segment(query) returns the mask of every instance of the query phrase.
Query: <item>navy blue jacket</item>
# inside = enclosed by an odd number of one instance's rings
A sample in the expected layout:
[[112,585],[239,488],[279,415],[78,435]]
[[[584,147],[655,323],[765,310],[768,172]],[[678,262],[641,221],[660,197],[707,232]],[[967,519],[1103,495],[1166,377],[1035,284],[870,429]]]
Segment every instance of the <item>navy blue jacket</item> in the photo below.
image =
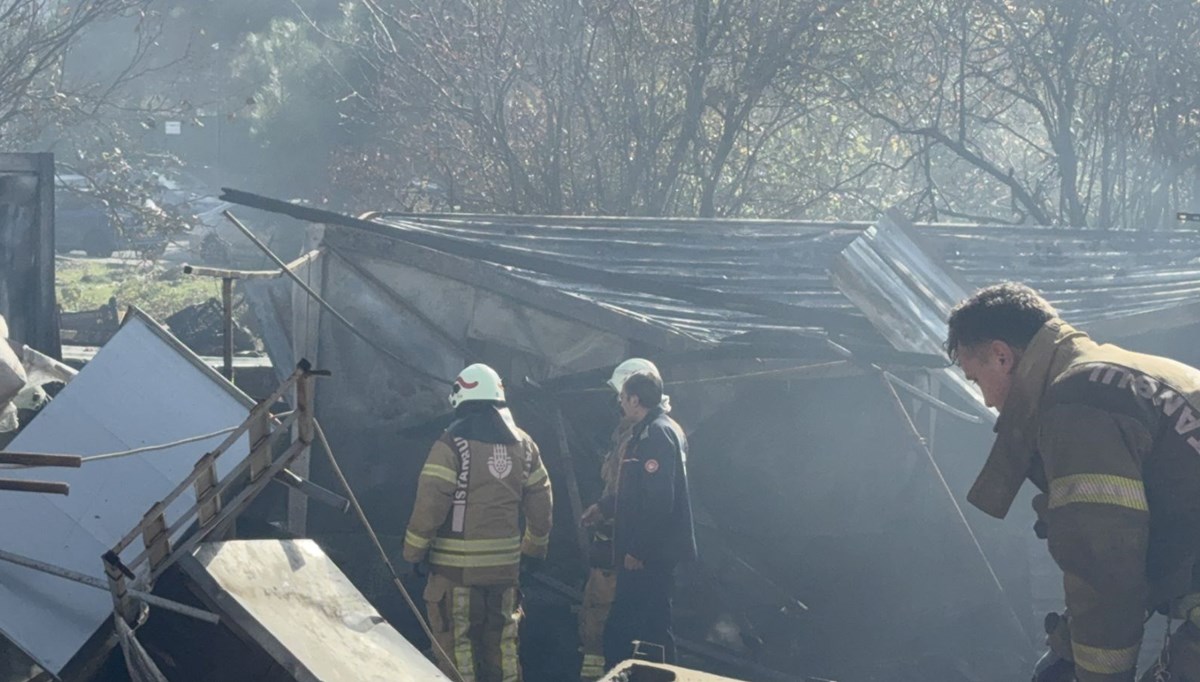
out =
[[601,513],[615,521],[613,544],[615,566],[622,567],[626,553],[640,560],[649,568],[670,568],[682,561],[696,559],[696,546],[686,469],[687,440],[682,428],[656,407],[633,430],[620,467],[619,480],[615,493],[602,499],[600,505]]

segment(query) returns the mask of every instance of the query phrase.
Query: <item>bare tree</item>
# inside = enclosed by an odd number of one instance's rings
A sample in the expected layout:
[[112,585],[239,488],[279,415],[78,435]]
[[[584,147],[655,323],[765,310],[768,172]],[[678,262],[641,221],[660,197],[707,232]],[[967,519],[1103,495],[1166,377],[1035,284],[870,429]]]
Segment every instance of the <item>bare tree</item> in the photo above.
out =
[[842,3],[811,0],[633,0],[597,3],[533,0],[496,3],[473,0],[364,0],[354,7],[354,30],[340,32],[313,22],[329,42],[352,52],[358,68],[344,78],[355,85],[351,118],[370,121],[371,134],[359,158],[388,160],[405,175],[439,191],[447,205],[516,212],[715,215],[746,210],[758,185],[756,168],[771,139],[783,133],[802,110],[797,97],[808,86],[811,60],[829,34],[821,29],[840,14]]
[[[851,105],[908,139],[929,170],[924,180],[928,214],[1087,226],[1158,226],[1167,215],[1157,195],[1178,193],[1180,177],[1190,161],[1177,153],[1186,129],[1195,134],[1195,95],[1188,96],[1185,74],[1194,73],[1198,56],[1179,49],[1200,39],[1194,3],[1177,0],[1144,0],[1122,3],[979,0],[952,3],[939,0],[902,0],[876,4],[873,28],[862,35],[863,45],[879,47],[854,70],[837,74],[842,94]],[[971,177],[984,179],[983,192],[972,191]],[[1162,116],[1165,103],[1173,102],[1170,115]]]
[[[84,29],[109,19],[139,12],[144,12],[149,0],[92,0],[88,2],[71,3],[54,0],[0,0],[0,53],[0,135],[18,123],[28,126],[35,126],[52,112],[79,102],[71,102],[74,93],[67,92],[62,83],[62,61],[70,46]],[[94,105],[99,99],[91,96],[90,100]]]

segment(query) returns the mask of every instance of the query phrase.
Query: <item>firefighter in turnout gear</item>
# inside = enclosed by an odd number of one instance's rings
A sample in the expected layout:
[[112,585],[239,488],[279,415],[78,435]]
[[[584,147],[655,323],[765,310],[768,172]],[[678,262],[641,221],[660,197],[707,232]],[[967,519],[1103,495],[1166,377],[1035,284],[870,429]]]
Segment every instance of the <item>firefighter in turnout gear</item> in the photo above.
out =
[[[599,679],[605,672],[603,641],[604,628],[615,596],[617,575],[613,557],[613,522],[599,518],[591,527],[590,568],[579,615],[579,632],[582,654],[580,680],[587,682]],[[623,414],[612,435],[611,446],[602,463],[601,474],[604,485],[602,497],[615,494],[620,463],[635,422]],[[619,364],[606,384],[619,395],[625,381],[631,374],[642,371],[659,376],[658,368],[650,361],[640,358],[631,358]],[[664,396],[662,403],[665,413],[670,411],[669,398]]]
[[1031,288],[1011,283],[984,288],[956,307],[949,318],[948,354],[980,388],[988,405],[999,409],[995,444],[967,499],[986,513],[1003,519],[1025,479],[1041,490],[1033,502],[1039,518],[1036,530],[1064,575],[1066,614],[1046,619],[1051,651],[1039,666],[1036,680],[1077,680],[1081,682],[1133,682],[1146,617],[1156,610],[1179,623],[1142,681],[1200,682],[1200,391],[1200,371],[1168,359],[1098,344],[1060,319],[1054,309]]
[[601,518],[613,520],[613,555],[617,573],[616,593],[603,631],[606,666],[610,668],[632,656],[635,640],[660,647],[664,663],[675,662],[675,644],[671,629],[671,599],[676,565],[696,558],[696,547],[686,469],[687,440],[682,428],[665,413],[662,402],[662,380],[649,372],[636,372],[624,381],[619,398],[623,413],[635,423],[623,453],[614,494],[606,496],[584,514],[584,523],[593,523]]
[[[450,661],[438,657],[442,669],[455,668],[466,682],[514,682],[522,679],[518,656],[518,626],[520,617],[519,568],[522,554],[543,559],[547,552],[552,520],[552,487],[535,442],[512,421],[499,375],[487,365],[475,364],[464,369],[455,380],[449,400],[455,411],[455,419],[433,446],[420,475],[416,499],[403,546],[404,559],[415,565],[427,560],[431,571],[424,595],[431,630]],[[520,532],[522,514],[525,520],[525,533]]]

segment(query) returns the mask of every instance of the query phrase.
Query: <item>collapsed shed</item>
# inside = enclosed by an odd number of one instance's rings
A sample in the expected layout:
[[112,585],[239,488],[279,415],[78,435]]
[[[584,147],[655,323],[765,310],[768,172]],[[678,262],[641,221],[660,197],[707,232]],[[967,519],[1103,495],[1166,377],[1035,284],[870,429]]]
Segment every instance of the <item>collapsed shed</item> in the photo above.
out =
[[[944,313],[970,287],[1018,278],[1044,290],[1068,318],[1105,339],[1194,361],[1174,348],[1197,322],[1194,234],[1085,234],[1052,228],[913,226],[893,215],[876,225],[769,221],[369,214],[357,219],[227,190],[224,199],[318,223],[295,275],[321,302],[290,280],[254,283],[248,290],[277,368],[311,356],[335,375],[317,391],[317,411],[371,517],[397,554],[422,461],[448,410],[444,398],[450,379],[468,362],[488,362],[506,378],[518,420],[540,443],[559,494],[551,556],[532,595],[523,649],[532,679],[563,679],[577,671],[567,593],[582,580],[584,555],[574,518],[599,494],[598,465],[615,418],[612,396],[601,384],[614,364],[629,356],[646,356],[662,367],[678,418],[689,432],[701,560],[685,573],[677,602],[677,627],[709,669],[765,679],[792,679],[803,673],[848,679],[1001,680],[1024,674],[1040,642],[1040,611],[1057,598],[1048,558],[1027,532],[1031,512],[1003,524],[987,521],[961,501],[990,441],[987,412],[938,353]],[[342,520],[313,508],[307,532],[348,561],[363,542]],[[350,560],[346,570],[390,618],[405,619],[380,577]],[[312,476],[320,484],[330,476],[314,461]],[[1167,260],[1142,255],[1170,246]]]
[[[318,432],[309,398],[314,379],[324,373],[301,362],[270,396],[256,404],[145,314],[132,308],[115,335],[70,383],[29,422],[0,457],[6,465],[70,467],[50,482],[38,481],[45,469],[8,467],[0,488],[25,492],[0,496],[7,523],[0,531],[0,680],[127,680],[147,682],[255,679],[271,681],[446,680],[430,662],[380,615],[314,542],[281,538],[222,541],[241,522],[249,536],[272,535],[258,529],[267,524],[283,527],[282,498],[266,490],[273,480],[326,499],[337,495],[314,489],[287,468]],[[294,409],[272,415],[272,408],[285,397]]]

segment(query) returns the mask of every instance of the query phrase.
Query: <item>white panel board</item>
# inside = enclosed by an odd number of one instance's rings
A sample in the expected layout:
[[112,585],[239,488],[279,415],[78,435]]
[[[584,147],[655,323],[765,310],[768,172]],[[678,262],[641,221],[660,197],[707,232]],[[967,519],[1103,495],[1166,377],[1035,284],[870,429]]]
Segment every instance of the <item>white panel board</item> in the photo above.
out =
[[378,613],[313,540],[254,540],[204,544],[196,551],[194,560],[185,557],[180,565],[230,627],[250,638],[301,682],[440,682],[448,680],[429,660],[391,626]]
[[[59,395],[8,445],[8,451],[93,455],[168,443],[238,425],[247,418],[252,401],[209,368],[153,321],[134,312],[111,340]],[[221,442],[223,435],[196,442],[128,457],[85,463],[81,469],[35,469],[3,471],[5,477],[62,480],[71,486],[69,496],[0,492],[0,548],[103,579],[101,556],[137,524],[154,503],[162,499],[191,472],[197,459]],[[0,631],[48,671],[58,673],[112,612],[112,600],[108,593],[15,565],[0,562]],[[224,476],[249,454],[245,436],[218,460],[218,473]],[[195,503],[190,490],[166,511],[168,525]],[[122,555],[127,562],[142,550],[140,538]]]

